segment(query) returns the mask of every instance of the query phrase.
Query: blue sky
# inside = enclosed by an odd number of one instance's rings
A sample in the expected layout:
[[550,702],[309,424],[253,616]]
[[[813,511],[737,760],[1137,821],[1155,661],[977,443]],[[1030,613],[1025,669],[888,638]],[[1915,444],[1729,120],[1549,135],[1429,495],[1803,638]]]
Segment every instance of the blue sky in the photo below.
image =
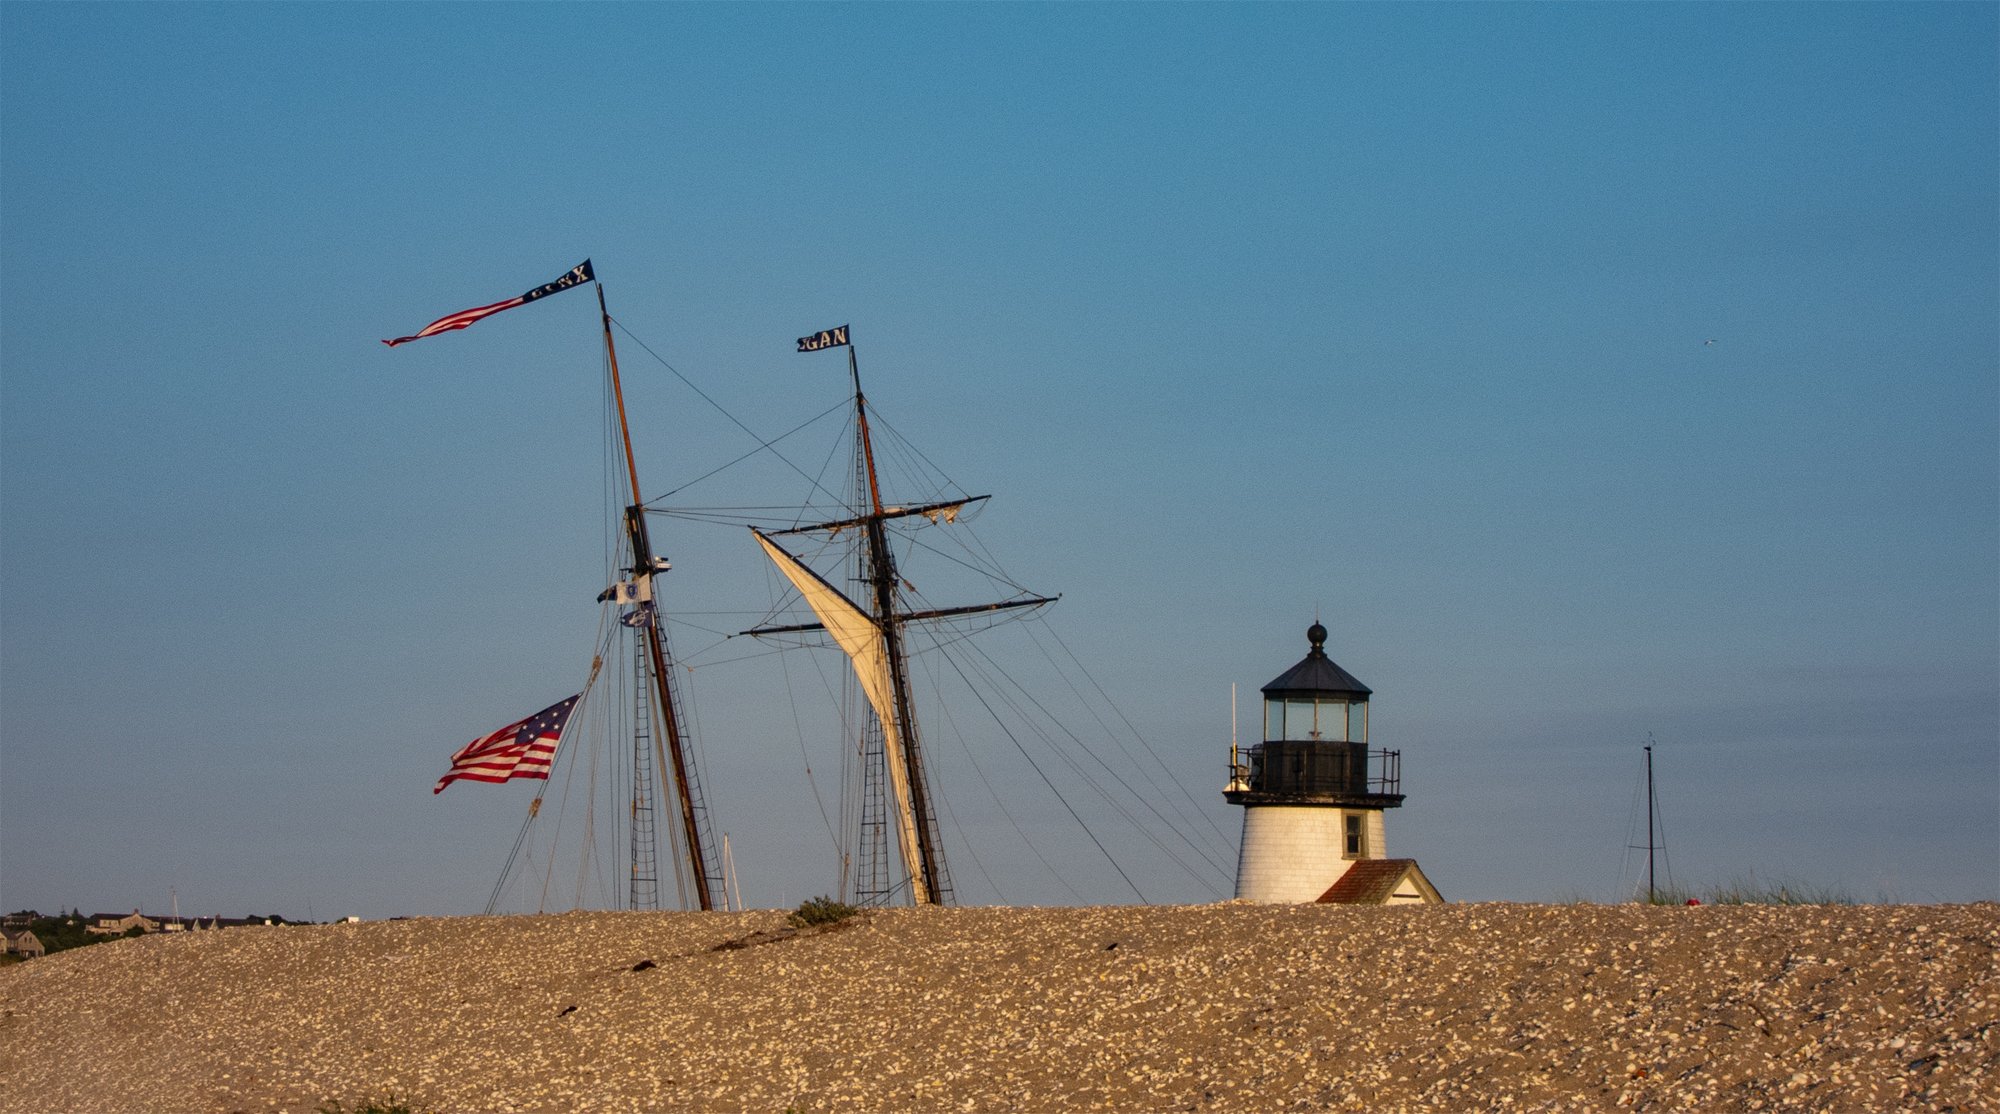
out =
[[[1296,662],[1316,611],[1335,659],[1375,689],[1375,742],[1402,750],[1407,801],[1387,833],[1453,899],[1617,897],[1642,743],[1655,739],[1674,869],[1683,882],[1784,881],[1912,902],[2000,898],[2000,118],[1995,5],[160,6],[7,4],[0,16],[0,905],[203,910],[325,916],[477,912],[531,791],[521,785],[428,790],[459,744],[570,692],[592,646],[606,517],[595,305],[574,292],[393,352],[377,342],[595,260],[615,317],[730,413],[770,437],[840,401],[840,360],[794,355],[792,337],[851,320],[872,402],[944,472],[994,499],[979,532],[1021,583],[1064,596],[1047,620],[1222,832],[1241,822],[1219,794],[1233,682],[1253,736],[1255,689]],[[759,657],[694,670],[711,796],[752,904],[784,905],[829,888],[828,856],[775,667]],[[1025,769],[988,770],[1067,878],[994,841],[967,900],[1130,900]],[[675,487],[748,449],[748,437],[647,356],[622,348],[647,487]],[[669,534],[686,612],[766,606],[746,539]],[[1226,897],[1161,863],[1100,824],[1154,901]],[[984,830],[979,796],[958,788],[967,833]],[[744,479],[727,496],[792,502]]]

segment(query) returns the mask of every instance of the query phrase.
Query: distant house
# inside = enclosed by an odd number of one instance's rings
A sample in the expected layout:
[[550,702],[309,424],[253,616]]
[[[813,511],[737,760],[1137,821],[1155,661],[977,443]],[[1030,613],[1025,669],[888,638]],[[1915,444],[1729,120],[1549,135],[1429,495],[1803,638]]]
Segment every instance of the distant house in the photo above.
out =
[[195,917],[188,922],[187,929],[191,931],[207,931],[225,928],[274,925],[281,922],[271,917],[232,918],[217,916],[207,918]]
[[4,949],[6,953],[28,958],[40,957],[45,954],[45,947],[32,931],[24,929],[0,929],[0,938],[4,938]]
[[123,936],[136,928],[146,933],[201,931],[249,926],[285,924],[282,918],[268,916],[235,918],[219,916],[183,918],[176,917],[152,917],[135,910],[128,914],[96,914],[84,919],[84,927],[88,933],[101,936]]
[[143,915],[136,909],[129,914],[95,914],[86,919],[85,928],[88,933],[104,935],[123,935],[136,927],[148,933],[160,931],[161,922]]

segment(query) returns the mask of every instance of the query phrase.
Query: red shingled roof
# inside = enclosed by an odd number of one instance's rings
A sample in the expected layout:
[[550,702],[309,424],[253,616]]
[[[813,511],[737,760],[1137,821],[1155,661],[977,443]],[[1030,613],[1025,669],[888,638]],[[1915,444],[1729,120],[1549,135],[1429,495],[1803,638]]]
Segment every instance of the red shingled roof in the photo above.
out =
[[1419,889],[1435,900],[1443,901],[1413,859],[1363,859],[1355,862],[1336,883],[1315,900],[1319,903],[1357,904],[1385,904],[1406,878],[1414,873]]

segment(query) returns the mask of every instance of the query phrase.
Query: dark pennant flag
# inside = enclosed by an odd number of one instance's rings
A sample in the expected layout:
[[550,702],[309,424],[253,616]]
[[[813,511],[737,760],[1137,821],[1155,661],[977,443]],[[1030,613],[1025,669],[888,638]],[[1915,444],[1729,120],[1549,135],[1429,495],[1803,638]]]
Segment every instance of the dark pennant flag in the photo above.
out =
[[391,346],[453,330],[462,329],[490,315],[519,306],[557,292],[594,280],[591,261],[587,259],[561,277],[509,300],[457,312],[438,319],[413,335],[382,341]]
[[818,351],[826,348],[849,345],[849,326],[844,325],[831,329],[822,331],[814,335],[798,338],[798,351],[802,353]]

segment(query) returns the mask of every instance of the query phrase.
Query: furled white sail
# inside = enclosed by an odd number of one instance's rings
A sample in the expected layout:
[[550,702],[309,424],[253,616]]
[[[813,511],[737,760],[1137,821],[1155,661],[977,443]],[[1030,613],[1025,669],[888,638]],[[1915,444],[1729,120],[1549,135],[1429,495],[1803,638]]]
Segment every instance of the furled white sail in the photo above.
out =
[[911,882],[914,903],[922,904],[930,900],[923,877],[903,743],[897,717],[894,690],[886,644],[875,620],[810,568],[753,528],[752,533],[781,573],[793,584],[835,641],[849,657],[858,681],[882,725],[888,774],[895,805],[897,836],[903,864]]

